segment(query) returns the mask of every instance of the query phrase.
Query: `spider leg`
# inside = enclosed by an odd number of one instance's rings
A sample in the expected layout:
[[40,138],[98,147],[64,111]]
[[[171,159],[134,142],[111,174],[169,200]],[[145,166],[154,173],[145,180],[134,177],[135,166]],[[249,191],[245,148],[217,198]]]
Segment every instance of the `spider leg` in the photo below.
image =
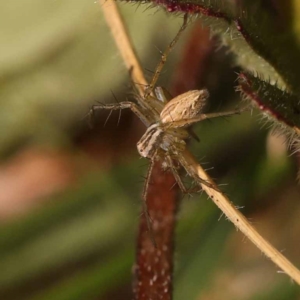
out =
[[112,110],[110,110],[109,114],[106,119],[104,123],[104,127],[105,127],[112,113]]
[[200,140],[196,133],[194,132],[192,128],[187,128],[187,130],[191,137],[193,138],[198,142],[200,142]]
[[182,180],[176,168],[170,155],[166,153],[166,157],[165,157],[169,166],[171,169],[175,179],[180,189],[184,194],[188,193],[188,191],[184,185]]
[[[189,163],[185,160],[184,156],[181,155],[177,158],[179,162],[189,175],[190,176],[193,178],[195,178],[193,169],[190,167]],[[201,177],[196,176],[197,178],[198,183],[206,185],[206,186],[215,190],[219,191],[218,188],[205,180],[200,178]]]
[[125,101],[127,102],[123,102],[110,104],[93,105],[88,114],[87,113],[89,124],[93,123],[92,122],[92,119],[95,113],[95,111],[104,109],[113,111],[114,110],[131,109],[142,122],[148,127],[151,123],[151,117],[142,109],[138,107],[139,106],[134,103],[129,101]]
[[152,92],[154,88],[166,61],[168,56],[173,49],[175,45],[178,41],[182,33],[185,29],[187,26],[188,16],[187,12],[184,16],[184,20],[182,25],[175,37],[170,44],[166,49],[163,54],[162,53],[161,59],[157,66],[153,76],[151,82],[145,91],[144,98],[147,99]]
[[175,166],[171,157],[169,154],[166,154],[166,159],[168,164],[171,169],[175,179],[179,187],[183,194],[189,194],[198,192],[202,190],[202,189],[198,187],[194,188],[189,188],[187,189],[184,184],[178,171],[177,170],[176,166]]
[[167,129],[167,128],[171,128],[186,127],[198,122],[208,119],[210,119],[220,117],[230,116],[238,114],[245,110],[243,109],[237,109],[232,111],[226,112],[214,113],[204,114],[200,114],[199,116],[192,118],[188,119],[184,119],[176,121],[174,121],[162,124],[161,126],[162,126]]
[[147,173],[144,185],[143,194],[143,211],[145,215],[146,224],[149,231],[150,238],[155,248],[157,248],[157,246],[154,235],[153,229],[151,223],[151,219],[147,204],[147,197],[150,181],[151,176],[154,164],[154,159],[150,161],[150,164]]

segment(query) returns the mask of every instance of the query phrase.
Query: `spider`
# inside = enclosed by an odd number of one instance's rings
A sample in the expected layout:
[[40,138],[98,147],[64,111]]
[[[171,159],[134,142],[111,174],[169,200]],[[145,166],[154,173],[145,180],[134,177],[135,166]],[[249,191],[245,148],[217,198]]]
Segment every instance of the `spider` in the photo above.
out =
[[[209,92],[205,89],[188,91],[172,99],[162,87],[155,87],[168,55],[174,47],[187,25],[188,18],[185,14],[183,24],[174,38],[162,55],[161,60],[157,66],[150,84],[145,88],[144,92],[143,99],[137,99],[138,104],[128,101],[112,104],[94,105],[88,114],[92,116],[96,110],[104,109],[111,110],[120,110],[130,108],[145,125],[148,128],[137,144],[137,150],[141,156],[150,160],[150,163],[145,182],[143,194],[144,211],[149,231],[151,232],[150,216],[147,207],[147,192],[149,184],[150,176],[155,161],[159,160],[165,168],[171,169],[178,184],[183,193],[187,193],[176,166],[175,167],[174,160],[186,169],[182,161],[178,159],[180,153],[184,151],[186,147],[186,140],[191,137],[197,138],[188,127],[197,122],[207,119],[223,116],[228,116],[241,113],[241,109],[228,112],[203,114],[202,112],[204,107],[209,96]],[[155,246],[155,240],[151,237],[151,238]]]

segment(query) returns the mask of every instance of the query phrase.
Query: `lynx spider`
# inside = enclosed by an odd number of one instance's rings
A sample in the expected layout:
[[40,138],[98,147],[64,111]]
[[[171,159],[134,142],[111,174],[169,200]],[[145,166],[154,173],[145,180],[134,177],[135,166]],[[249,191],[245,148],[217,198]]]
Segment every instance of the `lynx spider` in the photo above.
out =
[[[112,104],[94,105],[88,114],[92,116],[96,110],[104,109],[111,110],[120,110],[130,108],[147,127],[146,131],[137,144],[137,149],[141,157],[150,159],[150,164],[147,174],[143,192],[143,204],[148,228],[151,235],[151,219],[147,207],[147,194],[151,172],[155,161],[161,160],[164,166],[171,169],[180,189],[185,193],[187,192],[176,167],[173,162],[175,159],[178,163],[178,154],[184,150],[186,146],[185,140],[192,136],[195,138],[192,132],[187,129],[187,127],[197,122],[207,119],[224,116],[239,114],[242,110],[237,110],[229,112],[205,114],[201,113],[208,98],[209,94],[206,89],[189,91],[169,100],[163,88],[159,87],[155,87],[157,81],[169,54],[179,39],[181,34],[187,26],[188,15],[186,14],[182,25],[177,34],[162,55],[161,60],[157,66],[150,84],[145,89],[142,101],[137,98],[138,104],[128,101]],[[155,245],[153,236],[150,237]],[[154,90],[155,96],[153,95]]]

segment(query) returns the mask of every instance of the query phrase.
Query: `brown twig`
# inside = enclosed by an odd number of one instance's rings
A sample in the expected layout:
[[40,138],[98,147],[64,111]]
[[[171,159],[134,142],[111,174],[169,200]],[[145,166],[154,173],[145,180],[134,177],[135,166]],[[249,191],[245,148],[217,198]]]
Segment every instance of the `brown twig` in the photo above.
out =
[[157,246],[155,248],[152,241],[149,237],[148,227],[146,223],[145,216],[141,216],[139,226],[139,231],[137,239],[137,247],[135,273],[136,279],[134,286],[134,294],[136,300],[145,299],[154,299],[171,300],[173,292],[173,276],[174,230],[176,222],[177,200],[177,189],[172,188],[175,183],[174,179],[171,173],[162,171],[160,162],[155,162],[153,169],[150,175],[151,184],[148,189],[147,194],[147,204],[149,213],[152,221],[153,235]]
[[[189,175],[193,177],[201,186],[208,195],[234,225],[242,232],[269,258],[284,272],[292,278],[296,282],[300,285],[300,271],[286,258],[260,235],[241,213],[235,208],[227,197],[220,192],[213,180],[209,177],[193,156],[187,151],[187,150],[182,154],[181,161]],[[118,12],[117,7],[115,2],[110,0],[104,2],[100,0],[109,25],[112,31],[114,38],[119,46],[119,51],[121,52],[127,67],[134,67],[136,82],[142,83],[146,82],[141,68],[136,58],[128,37],[126,41],[127,34]],[[206,184],[203,184],[203,180],[207,181],[211,187]]]

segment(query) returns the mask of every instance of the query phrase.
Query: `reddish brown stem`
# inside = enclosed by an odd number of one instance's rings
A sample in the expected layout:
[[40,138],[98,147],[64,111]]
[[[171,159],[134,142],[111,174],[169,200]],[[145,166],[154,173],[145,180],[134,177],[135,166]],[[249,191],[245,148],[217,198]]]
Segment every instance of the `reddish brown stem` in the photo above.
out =
[[178,204],[177,197],[177,188],[174,187],[175,181],[172,174],[162,170],[159,162],[155,162],[150,179],[150,183],[147,196],[147,206],[151,218],[153,233],[156,244],[156,249],[150,238],[146,221],[145,216],[141,216],[139,227],[136,264],[135,270],[136,280],[134,284],[134,289],[135,299],[157,299],[168,300],[172,299],[173,254],[174,252],[174,231],[176,220],[176,213]]

